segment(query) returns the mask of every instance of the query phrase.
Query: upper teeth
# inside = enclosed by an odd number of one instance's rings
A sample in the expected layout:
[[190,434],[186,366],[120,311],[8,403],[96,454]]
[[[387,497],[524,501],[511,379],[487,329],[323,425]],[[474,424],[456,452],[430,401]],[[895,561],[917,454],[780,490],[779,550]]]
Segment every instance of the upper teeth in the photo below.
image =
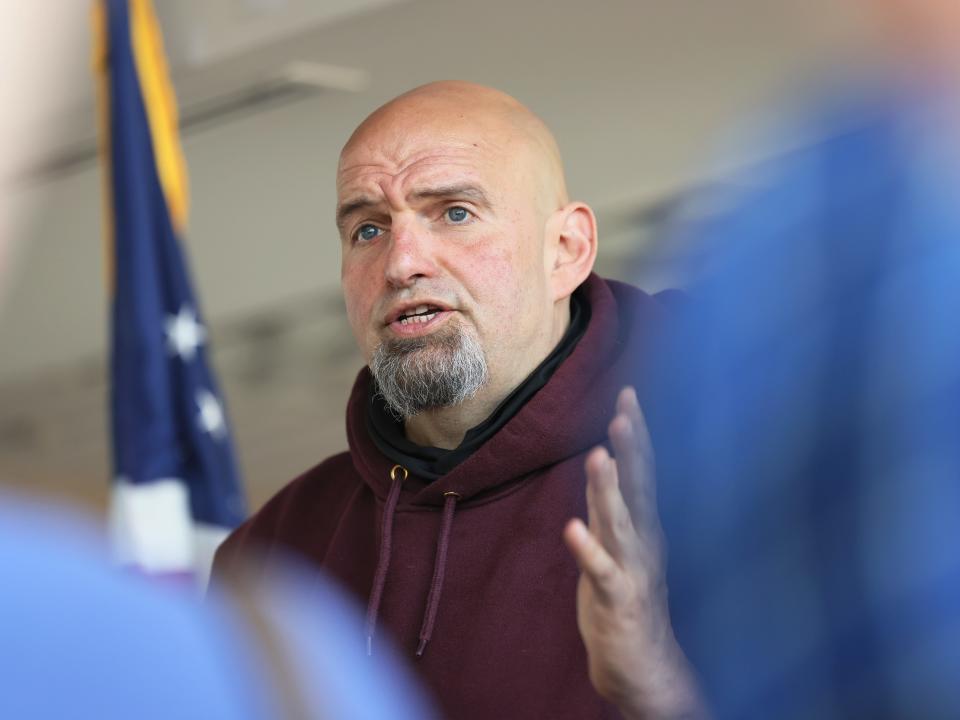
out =
[[425,323],[432,319],[437,313],[437,311],[429,312],[430,308],[426,305],[422,305],[413,309],[400,318],[400,324],[405,325],[412,323]]

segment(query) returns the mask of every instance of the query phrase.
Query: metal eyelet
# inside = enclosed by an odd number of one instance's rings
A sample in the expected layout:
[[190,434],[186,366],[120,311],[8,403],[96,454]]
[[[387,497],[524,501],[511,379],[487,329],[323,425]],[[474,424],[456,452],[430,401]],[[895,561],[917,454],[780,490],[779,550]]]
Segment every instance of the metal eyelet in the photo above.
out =
[[409,473],[407,469],[401,465],[394,465],[390,472],[390,477],[391,481],[396,480],[397,470],[402,471],[403,475],[402,474],[401,482],[405,481],[409,477]]

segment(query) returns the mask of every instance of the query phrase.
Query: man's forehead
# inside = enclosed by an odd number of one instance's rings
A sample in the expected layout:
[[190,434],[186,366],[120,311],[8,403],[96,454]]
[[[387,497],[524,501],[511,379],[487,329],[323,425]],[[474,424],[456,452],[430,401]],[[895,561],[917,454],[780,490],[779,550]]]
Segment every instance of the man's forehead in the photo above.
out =
[[338,167],[338,181],[351,179],[356,175],[374,171],[383,172],[395,175],[411,171],[423,171],[438,165],[466,166],[473,165],[479,167],[500,160],[504,143],[477,128],[433,128],[429,127],[411,128],[399,125],[395,127],[386,126],[377,132],[369,132],[358,138],[353,139],[343,150]]
[[342,157],[337,177],[338,199],[343,200],[346,196],[358,193],[379,195],[387,185],[397,192],[406,195],[425,187],[437,185],[470,184],[482,187],[500,184],[495,177],[497,168],[503,165],[502,151],[480,136],[464,138],[442,136],[435,139],[425,138],[418,142],[355,145]]

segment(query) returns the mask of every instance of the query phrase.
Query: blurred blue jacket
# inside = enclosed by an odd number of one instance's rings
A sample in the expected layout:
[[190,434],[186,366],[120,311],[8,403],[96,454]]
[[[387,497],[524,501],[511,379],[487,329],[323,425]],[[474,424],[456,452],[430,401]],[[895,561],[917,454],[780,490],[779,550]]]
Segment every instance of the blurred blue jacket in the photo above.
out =
[[669,546],[668,580],[675,633],[699,672],[718,718],[960,718],[960,240],[958,167],[945,162],[946,144],[926,131],[937,124],[903,97],[869,105],[825,104],[807,119],[828,137],[762,167],[719,217],[694,229],[688,268],[694,275],[690,304],[668,332],[656,372],[660,411],[650,422],[657,432],[659,505]]

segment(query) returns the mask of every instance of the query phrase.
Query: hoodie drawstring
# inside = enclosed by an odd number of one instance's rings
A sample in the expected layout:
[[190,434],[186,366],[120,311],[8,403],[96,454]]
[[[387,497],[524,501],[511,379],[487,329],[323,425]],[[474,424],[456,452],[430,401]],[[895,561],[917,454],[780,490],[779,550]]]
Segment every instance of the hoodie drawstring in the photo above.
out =
[[416,653],[418,657],[422,656],[427,644],[431,639],[439,604],[443,584],[450,533],[457,500],[461,497],[456,492],[446,492],[441,527],[438,539],[434,570],[419,639],[419,645]]
[[372,645],[377,623],[378,616],[391,555],[393,521],[400,494],[402,484],[407,478],[409,474],[406,468],[400,465],[396,465],[390,470],[391,487],[385,504],[382,521],[379,555],[366,616],[367,654],[372,656]]
[[[367,654],[372,656],[372,646],[392,551],[392,539],[393,521],[400,494],[402,484],[410,474],[402,465],[396,465],[390,471],[391,487],[385,503],[381,528],[381,540],[378,559],[366,616]],[[443,585],[450,534],[457,501],[461,496],[454,492],[446,492],[440,531],[438,538],[434,570],[419,638],[419,643],[416,655],[421,657],[432,636]]]

